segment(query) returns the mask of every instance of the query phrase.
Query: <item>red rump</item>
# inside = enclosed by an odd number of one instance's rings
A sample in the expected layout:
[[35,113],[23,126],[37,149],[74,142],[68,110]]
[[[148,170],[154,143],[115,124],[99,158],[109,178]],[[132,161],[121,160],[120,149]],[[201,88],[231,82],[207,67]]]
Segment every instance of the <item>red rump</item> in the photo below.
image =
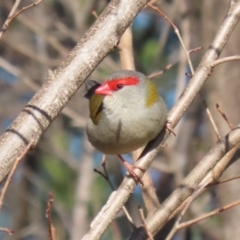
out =
[[111,80],[107,82],[109,87],[112,91],[115,91],[119,89],[119,85],[126,86],[132,85],[136,85],[140,82],[139,81],[137,77],[130,77],[126,78],[120,78],[115,80]]

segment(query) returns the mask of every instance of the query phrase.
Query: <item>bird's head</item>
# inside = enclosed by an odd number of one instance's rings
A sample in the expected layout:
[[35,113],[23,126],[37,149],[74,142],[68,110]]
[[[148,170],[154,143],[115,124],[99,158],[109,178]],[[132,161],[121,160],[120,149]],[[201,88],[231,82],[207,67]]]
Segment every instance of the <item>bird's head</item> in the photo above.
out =
[[93,81],[90,88],[85,96],[90,99],[89,107],[90,109],[90,116],[95,123],[97,118],[99,120],[100,116],[105,104],[107,104],[132,109],[137,109],[143,107],[147,108],[150,107],[157,101],[159,97],[157,89],[154,83],[141,73],[134,71],[126,70],[122,70],[110,75],[101,85]]

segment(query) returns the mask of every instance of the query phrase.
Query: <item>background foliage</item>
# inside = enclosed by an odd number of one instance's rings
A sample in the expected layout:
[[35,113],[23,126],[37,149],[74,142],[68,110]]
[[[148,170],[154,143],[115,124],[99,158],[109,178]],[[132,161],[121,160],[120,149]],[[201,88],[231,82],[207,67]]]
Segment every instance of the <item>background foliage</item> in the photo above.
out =
[[[0,226],[16,230],[13,237],[1,232],[1,239],[47,239],[48,233],[45,211],[49,192],[53,193],[55,201],[53,207],[53,221],[56,231],[56,239],[80,239],[88,229],[91,221],[105,203],[111,192],[109,185],[101,176],[93,172],[93,168],[100,169],[101,155],[90,146],[85,137],[85,125],[88,115],[88,102],[83,97],[84,88],[79,90],[66,107],[67,111],[58,116],[45,133],[37,147],[22,161],[15,174],[7,193],[0,216]],[[38,7],[32,8],[17,17],[0,41],[0,133],[5,130],[28,102],[40,86],[47,75],[49,69],[55,69],[67,55],[95,20],[92,10],[100,14],[109,1],[79,0],[44,0]],[[178,40],[173,30],[166,21],[149,8],[145,8],[136,18],[132,24],[133,44],[136,69],[147,75],[163,69],[171,62],[174,66],[162,76],[155,78],[159,91],[165,100],[169,109],[173,106],[189,79],[184,73],[189,71]],[[200,98],[195,100],[183,118],[180,129],[176,129],[177,139],[171,136],[168,141],[168,146],[161,151],[149,170],[160,202],[166,198],[211,147],[216,140]],[[194,67],[198,64],[204,52],[210,43],[222,20],[228,6],[228,1],[210,0],[197,1],[181,0],[160,0],[155,3],[179,28],[187,49],[203,46],[203,50],[191,54]],[[229,127],[215,108],[217,102],[234,125],[239,122],[239,67],[237,62],[230,62],[216,69],[206,84],[202,93],[205,98],[219,129],[221,136],[229,132]],[[177,233],[177,239],[235,239],[239,234],[238,219],[240,208],[237,207],[218,216],[209,219]],[[228,203],[239,198],[239,187],[236,180],[210,189],[193,204],[186,215],[187,220]],[[89,78],[102,81],[111,73],[120,69],[119,49],[115,49],[110,55],[106,57]],[[125,239],[131,232],[131,228],[124,215],[120,213],[102,239]],[[137,207],[143,203],[139,185],[126,205],[137,226],[141,223]],[[116,187],[120,184],[125,174],[118,161],[109,157],[107,164],[111,179]],[[222,56],[235,55],[238,51],[240,36],[238,27],[228,43]],[[0,24],[4,22],[14,2],[5,0],[0,2]],[[233,176],[238,174],[239,162],[237,161],[226,171],[225,176]],[[172,225],[172,220],[155,239],[164,239]],[[19,7],[27,5],[32,1],[24,0]],[[130,161],[132,156],[126,156]]]

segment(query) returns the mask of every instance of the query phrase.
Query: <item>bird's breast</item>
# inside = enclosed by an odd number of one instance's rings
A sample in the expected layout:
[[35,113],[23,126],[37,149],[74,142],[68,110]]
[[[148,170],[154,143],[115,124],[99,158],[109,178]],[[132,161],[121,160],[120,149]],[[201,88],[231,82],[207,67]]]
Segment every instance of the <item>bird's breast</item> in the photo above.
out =
[[105,154],[109,154],[111,155],[128,153],[133,151],[145,145],[149,141],[156,137],[158,133],[162,128],[165,122],[165,119],[162,119],[160,109],[158,104],[154,104],[151,108],[145,109],[132,109],[125,105],[118,106],[109,108],[104,107],[103,112],[99,121],[96,126],[91,119],[88,120],[87,127],[87,133],[89,140],[95,148]]

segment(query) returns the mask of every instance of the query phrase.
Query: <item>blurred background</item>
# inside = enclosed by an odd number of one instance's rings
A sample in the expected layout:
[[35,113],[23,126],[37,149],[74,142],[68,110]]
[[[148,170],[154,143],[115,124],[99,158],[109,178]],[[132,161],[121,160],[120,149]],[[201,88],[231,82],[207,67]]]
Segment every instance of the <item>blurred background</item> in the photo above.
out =
[[[7,192],[0,215],[0,227],[5,227],[17,231],[11,236],[0,232],[0,239],[42,240],[48,238],[48,229],[45,214],[49,191],[54,197],[52,216],[57,240],[68,239],[79,239],[88,231],[91,221],[105,203],[112,191],[105,179],[93,171],[93,167],[101,170],[101,154],[91,147],[86,138],[85,125],[89,114],[87,100],[83,98],[84,86],[76,94],[44,134],[36,148],[29,153],[19,165]],[[3,133],[40,87],[46,78],[48,71],[56,68],[64,59],[87,30],[108,4],[107,0],[45,0],[38,6],[30,9],[22,14],[13,22],[0,40],[0,133]],[[163,75],[154,79],[169,109],[173,106],[189,80],[185,73],[189,73],[186,57],[172,28],[161,16],[148,7],[137,16],[132,25],[133,45],[135,64],[137,70],[147,75],[163,70],[169,63],[174,65]],[[149,170],[160,203],[168,196],[209,150],[217,140],[207,116],[201,99],[197,97],[175,130],[177,137],[170,136],[165,147],[157,156]],[[159,0],[154,3],[179,27],[185,45],[188,50],[203,46],[202,50],[192,53],[191,58],[195,69],[214,37],[227,11],[229,2],[225,0]],[[231,62],[216,68],[202,91],[221,135],[222,137],[231,130],[216,109],[216,103],[220,104],[221,108],[235,126],[240,120],[239,78],[240,74],[239,62]],[[201,222],[191,227],[178,232],[174,239],[182,240],[187,239],[239,239],[239,222],[240,206],[224,213]],[[192,205],[185,216],[186,221],[218,207],[236,200],[240,197],[239,185],[236,180],[209,189]],[[110,74],[121,69],[119,49],[116,49],[103,60],[90,77],[101,82]],[[123,214],[121,212],[103,236],[103,240],[115,240],[126,239],[133,230]],[[106,162],[113,186],[118,187],[125,175],[125,171],[118,160],[109,157]],[[137,205],[145,206],[139,185],[126,205],[137,226],[141,224]],[[226,47],[222,56],[239,54],[240,30],[238,25]],[[4,23],[14,3],[14,0],[0,0],[0,27]],[[225,173],[225,177],[238,175],[239,168],[237,160]],[[154,239],[164,239],[171,228],[173,220]],[[18,9],[34,1],[23,0]],[[124,157],[132,162],[131,155]]]

